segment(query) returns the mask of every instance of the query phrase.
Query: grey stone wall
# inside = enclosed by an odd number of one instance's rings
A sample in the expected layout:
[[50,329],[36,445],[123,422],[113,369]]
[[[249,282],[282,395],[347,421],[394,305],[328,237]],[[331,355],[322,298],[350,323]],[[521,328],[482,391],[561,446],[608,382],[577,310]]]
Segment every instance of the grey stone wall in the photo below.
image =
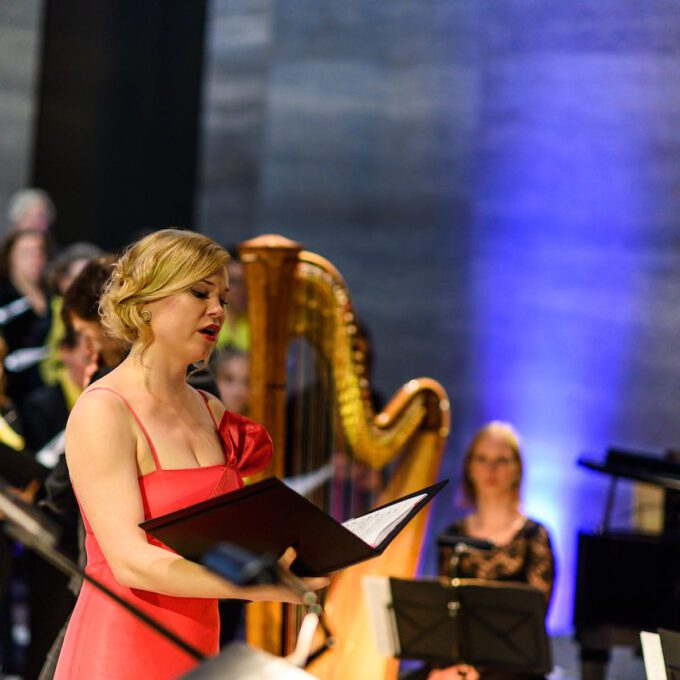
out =
[[43,3],[39,0],[4,0],[0,4],[0,215],[0,232],[7,228],[6,211],[7,201],[11,193],[24,186],[30,181],[31,159],[40,45],[40,22]]
[[[561,573],[552,619],[554,629],[568,629],[573,586],[575,531],[599,522],[606,481],[576,467],[581,453],[601,454],[611,444],[658,450],[679,445],[680,341],[680,218],[680,7],[671,0],[610,0],[568,3],[558,0],[327,2],[295,0],[251,2],[218,2],[215,14],[227,23],[213,34],[213,50],[223,55],[222,69],[213,69],[213,93],[240,98],[229,82],[241,79],[237,49],[229,49],[228,32],[247,25],[237,42],[250,44],[248,118],[231,106],[230,121],[218,124],[214,100],[208,99],[205,144],[212,159],[203,215],[215,215],[205,227],[225,242],[268,230],[282,232],[332,260],[346,277],[359,312],[374,332],[376,355],[375,383],[385,395],[416,374],[441,379],[452,397],[453,433],[443,472],[456,478],[463,443],[481,423],[493,417],[511,420],[523,435],[527,467],[524,494],[526,510],[547,522],[554,533]],[[235,191],[249,207],[233,218],[215,200],[223,177],[225,197]],[[620,524],[630,524],[630,494],[625,489],[615,513]],[[436,524],[442,527],[450,513],[451,495],[439,504]],[[233,179],[233,162],[248,170]]]

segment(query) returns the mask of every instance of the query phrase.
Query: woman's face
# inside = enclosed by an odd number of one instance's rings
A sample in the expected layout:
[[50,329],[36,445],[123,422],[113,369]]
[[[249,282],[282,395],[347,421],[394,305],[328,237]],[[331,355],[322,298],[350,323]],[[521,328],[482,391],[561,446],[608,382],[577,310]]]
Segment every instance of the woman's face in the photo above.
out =
[[11,278],[19,278],[37,284],[41,278],[47,263],[47,258],[44,240],[39,234],[27,234],[20,237],[15,243],[11,251],[9,263]]
[[106,334],[98,321],[82,319],[72,312],[69,319],[75,331],[84,341],[84,351],[88,353],[90,363],[96,362],[99,367],[113,368],[120,362],[126,348],[120,341]]
[[228,300],[233,312],[234,311],[243,313],[247,307],[247,300],[243,266],[240,262],[232,260],[228,263],[229,285],[230,290]]
[[477,497],[484,496],[503,496],[516,493],[520,474],[519,466],[515,455],[513,451],[502,438],[492,433],[487,433],[478,440],[469,461],[469,476],[475,489]]
[[220,365],[216,377],[216,382],[220,395],[221,400],[227,409],[232,412],[243,414],[247,411],[249,398],[249,359],[244,356],[235,356]]
[[50,228],[50,217],[48,208],[42,200],[37,199],[30,202],[21,213],[15,225],[15,229],[22,230],[32,229],[45,232]]
[[181,355],[188,365],[207,358],[213,349],[225,317],[226,297],[228,292],[227,275],[225,270],[220,270],[212,275],[195,282],[186,290],[146,305],[151,314],[150,322],[154,337],[153,345],[166,350],[177,356]]
[[63,345],[59,348],[59,357],[66,369],[72,381],[77,385],[81,387],[85,386],[85,377],[87,368],[92,362],[92,352],[88,336],[78,334],[77,341],[74,347],[70,347]]

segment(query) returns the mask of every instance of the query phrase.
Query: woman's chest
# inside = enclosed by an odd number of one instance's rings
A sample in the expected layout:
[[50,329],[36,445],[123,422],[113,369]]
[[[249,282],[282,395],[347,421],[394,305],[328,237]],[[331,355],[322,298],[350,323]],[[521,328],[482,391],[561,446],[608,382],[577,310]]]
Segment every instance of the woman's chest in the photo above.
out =
[[462,576],[490,580],[524,580],[523,576],[526,570],[527,556],[527,542],[520,537],[503,546],[498,547],[489,551],[477,551],[461,555],[460,560],[460,570]]
[[141,473],[144,474],[157,467],[168,470],[206,467],[225,463],[225,453],[223,440],[212,423],[207,424],[199,420],[159,417],[146,419],[146,436],[138,436],[138,461]]

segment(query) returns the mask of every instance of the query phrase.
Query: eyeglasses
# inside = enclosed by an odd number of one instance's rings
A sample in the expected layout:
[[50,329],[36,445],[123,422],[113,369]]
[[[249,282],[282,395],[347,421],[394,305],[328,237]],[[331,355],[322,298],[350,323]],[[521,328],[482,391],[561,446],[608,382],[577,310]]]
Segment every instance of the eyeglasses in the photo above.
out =
[[516,463],[515,459],[509,457],[489,458],[483,455],[476,454],[471,456],[470,461],[471,464],[482,465],[490,467],[497,467],[501,469],[506,469]]

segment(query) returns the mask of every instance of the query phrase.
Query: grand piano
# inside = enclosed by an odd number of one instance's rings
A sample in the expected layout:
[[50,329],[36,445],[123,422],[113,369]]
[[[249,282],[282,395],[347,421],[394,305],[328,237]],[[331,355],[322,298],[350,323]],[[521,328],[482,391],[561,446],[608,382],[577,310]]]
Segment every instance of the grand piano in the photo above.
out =
[[[618,644],[639,647],[639,631],[644,630],[656,631],[660,627],[680,631],[680,461],[674,453],[661,456],[610,448],[603,462],[586,457],[579,459],[579,465],[591,470],[609,475],[611,479],[601,527],[595,532],[580,532],[578,539],[578,564],[574,616],[575,636],[581,647],[582,680],[604,680],[611,647]],[[617,484],[622,478],[656,485],[664,490],[664,515],[663,528],[659,533],[613,530],[610,521]]]

